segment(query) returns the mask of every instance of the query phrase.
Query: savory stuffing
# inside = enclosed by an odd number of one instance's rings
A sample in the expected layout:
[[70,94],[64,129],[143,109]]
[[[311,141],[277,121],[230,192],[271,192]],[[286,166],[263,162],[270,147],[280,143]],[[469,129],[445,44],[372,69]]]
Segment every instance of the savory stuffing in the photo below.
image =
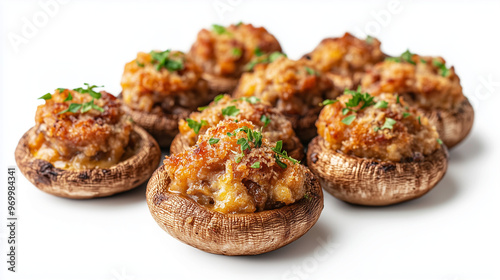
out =
[[396,162],[421,160],[425,156],[432,153],[439,148],[440,142],[437,131],[424,116],[420,116],[416,109],[408,107],[403,97],[391,94],[382,94],[374,96],[356,91],[348,91],[331,104],[324,107],[317,121],[318,134],[322,137],[329,148],[343,153],[343,154],[366,158],[373,158],[385,161],[392,161]]
[[156,114],[187,114],[201,105],[208,103],[214,97],[209,94],[207,84],[201,77],[202,70],[188,57],[183,52],[166,50],[168,51],[153,51],[149,53],[138,52],[136,59],[126,64],[121,82],[123,99],[125,104],[131,108],[138,110]]
[[248,63],[253,59],[259,56],[275,52],[281,52],[281,47],[276,38],[263,27],[255,27],[250,24],[239,23],[225,27],[218,25],[213,25],[212,30],[203,29],[198,33],[197,38],[189,53],[196,63],[202,67],[204,72],[213,75],[231,78],[239,78],[244,71]]
[[272,143],[255,129],[254,125],[250,121],[243,120],[236,122],[229,120],[223,120],[215,127],[209,128],[205,134],[201,135],[196,145],[188,150],[175,155],[167,156],[164,162],[166,171],[170,179],[169,191],[185,195],[209,209],[223,213],[249,213],[276,208],[293,203],[303,198],[306,192],[306,168],[288,156],[281,150],[280,143]]
[[370,37],[364,40],[355,37],[346,32],[343,37],[333,38],[327,38],[321,41],[319,45],[309,54],[305,57],[311,60],[320,71],[332,73],[351,77],[358,72],[364,72],[369,69],[375,64],[384,60],[385,56],[380,47],[381,43],[376,38]]
[[304,116],[309,114],[313,114],[317,115],[321,109],[319,105],[326,97],[331,98],[330,93],[333,88],[332,82],[320,72],[315,69],[313,62],[306,60],[293,61],[283,56],[268,64],[257,64],[253,73],[245,73],[240,80],[238,86],[233,94],[236,98],[254,96],[274,106],[280,112],[286,115]]
[[[263,137],[274,143],[283,139],[283,148],[288,151],[291,151],[302,147],[296,136],[291,124],[286,118],[275,109],[267,104],[263,103],[260,99],[254,97],[234,99],[227,95],[219,95],[208,107],[200,108],[202,112],[195,112],[191,113],[187,120],[183,119],[179,121],[179,130],[188,142],[191,147],[198,141],[198,136],[205,133],[208,129],[215,126],[222,120],[229,120],[236,121],[247,120],[252,122],[256,129],[262,129],[262,133]],[[197,124],[201,125],[198,130]]]
[[440,109],[451,110],[464,100],[464,96],[459,77],[455,73],[454,67],[447,68],[445,60],[440,57],[424,57],[412,54],[408,50],[399,57],[389,58],[378,64],[366,74],[362,80],[362,88],[374,95],[385,93],[397,93],[404,97],[409,104],[425,109]]
[[132,126],[128,116],[124,115],[120,108],[121,104],[114,96],[104,91],[98,92],[94,91],[95,86],[87,86],[87,90],[80,88],[75,90],[59,89],[52,95],[48,94],[44,96],[45,104],[38,106],[35,119],[36,123],[36,132],[27,140],[31,152],[35,158],[48,161],[58,168],[76,170],[98,168],[108,168],[118,163],[126,151],[129,142]]

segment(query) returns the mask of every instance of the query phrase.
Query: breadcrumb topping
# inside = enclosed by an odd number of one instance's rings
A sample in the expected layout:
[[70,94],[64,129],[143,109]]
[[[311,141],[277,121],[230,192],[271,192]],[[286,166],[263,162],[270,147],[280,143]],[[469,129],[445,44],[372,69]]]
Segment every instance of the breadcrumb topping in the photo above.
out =
[[[56,167],[64,169],[75,169],[108,168],[118,163],[126,151],[132,126],[128,116],[124,115],[120,108],[121,104],[114,96],[101,90],[101,97],[93,101],[95,105],[99,106],[103,111],[92,109],[86,112],[62,112],[68,109],[72,103],[82,104],[94,100],[90,95],[67,89],[59,89],[42,105],[38,106],[35,119],[36,123],[36,133],[29,140],[29,148],[34,157],[50,162]],[[73,99],[67,101],[69,94]]]
[[346,93],[338,98],[338,102],[325,106],[320,115],[316,124],[320,136],[325,140],[328,147],[344,154],[365,158],[373,158],[381,160],[394,162],[419,160],[432,153],[439,148],[439,137],[434,126],[413,107],[408,107],[403,97],[399,97],[395,95],[383,93],[373,98],[373,104],[384,104],[380,105],[372,105],[360,110],[361,102],[355,109],[357,113],[350,110],[346,113],[351,95]]

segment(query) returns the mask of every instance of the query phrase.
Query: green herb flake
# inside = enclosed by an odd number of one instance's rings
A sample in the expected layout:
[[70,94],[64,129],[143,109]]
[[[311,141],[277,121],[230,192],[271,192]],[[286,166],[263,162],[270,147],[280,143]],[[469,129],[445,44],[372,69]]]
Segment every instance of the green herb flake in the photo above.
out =
[[57,114],[62,114],[68,112],[76,113],[82,108],[82,104],[75,103],[71,103],[67,109],[60,112]]
[[258,46],[254,49],[254,53],[256,56],[260,56],[264,55],[264,52],[261,50],[259,46]]
[[136,64],[140,67],[144,67],[145,65],[144,64],[139,62],[139,61],[136,60]]
[[312,68],[305,66],[307,67],[304,67],[306,71],[309,75],[315,75],[317,74],[315,70],[311,69]]
[[208,108],[208,106],[204,106],[202,107],[198,107],[197,110],[201,112],[202,111],[203,111]]
[[234,106],[229,106],[223,109],[222,110],[222,115],[225,116],[230,116],[234,117],[238,115],[240,112],[240,110]]
[[443,77],[447,77],[450,73],[450,69],[447,68],[445,64],[436,59],[433,60],[433,65],[439,68],[439,74]]
[[414,54],[412,54],[409,50],[408,48],[402,55],[401,53],[401,58],[407,62],[411,64],[416,65],[416,64],[413,60],[412,58]]
[[260,102],[262,101],[258,98],[254,96],[249,96],[251,97],[242,97],[232,100],[232,102],[245,101],[251,104],[255,104]]
[[89,94],[92,98],[96,99],[100,99],[101,97],[101,93],[94,90],[94,89],[100,87],[104,87],[102,86],[98,86],[94,85],[90,86],[87,82],[83,84],[87,87],[85,88],[81,87],[73,89],[75,91],[80,93],[81,94]]
[[365,40],[366,43],[371,45],[373,42],[374,38],[372,36],[368,35]]
[[214,101],[217,105],[218,101],[219,101],[225,96],[223,94],[221,94],[217,95],[214,99]]
[[232,51],[233,56],[240,57],[242,54],[242,50],[239,48],[233,48]]
[[177,59],[173,59],[169,56],[171,56],[171,50],[167,50],[159,52],[155,51],[151,51],[150,53],[152,60],[153,64],[155,64],[156,71],[160,71],[163,67],[164,68],[171,72],[178,71],[184,69],[184,64],[182,60]]
[[342,118],[342,123],[347,124],[345,125],[350,125],[354,120],[356,117],[356,115],[351,115],[347,117],[343,119]]
[[213,31],[218,34],[220,35],[225,33],[230,34],[226,29],[225,27],[220,25],[214,24],[212,26]]
[[49,100],[53,97],[52,96],[51,93],[46,93],[46,94],[38,98],[38,99]]
[[386,118],[385,121],[384,125],[380,128],[383,129],[393,129],[393,126],[396,122],[397,121],[391,118]]
[[438,138],[437,140],[438,144],[442,145],[443,143],[443,141],[442,140]]
[[271,119],[266,116],[267,115],[262,115],[260,119],[260,121],[264,123],[264,128],[268,126],[271,120]]
[[287,55],[286,54],[279,52],[276,51],[276,52],[271,53],[269,56],[269,62],[273,62],[277,59],[281,57],[285,57],[286,59]]
[[325,99],[320,105],[326,106],[332,104],[336,103],[337,102],[339,101],[337,100],[335,100]]
[[73,96],[72,96],[71,92],[69,92],[67,97],[62,101],[65,102],[73,100]]
[[400,104],[400,97],[398,94],[396,97],[396,104]]
[[200,130],[203,125],[208,125],[208,123],[204,120],[200,120],[202,121],[198,122],[192,119],[188,118],[186,120],[188,124],[188,126],[196,133],[194,134],[198,134]]
[[213,145],[219,142],[221,140],[218,138],[210,138],[209,140],[209,144],[212,145]]
[[260,163],[261,162],[257,161],[253,163],[250,167],[255,169],[260,168]]
[[403,114],[403,118],[407,118],[408,117],[412,115],[408,112],[404,112]]
[[417,119],[419,124],[421,125],[421,116],[418,116]]
[[386,101],[380,100],[382,101],[379,101],[373,106],[378,109],[383,109],[387,108],[388,104]]

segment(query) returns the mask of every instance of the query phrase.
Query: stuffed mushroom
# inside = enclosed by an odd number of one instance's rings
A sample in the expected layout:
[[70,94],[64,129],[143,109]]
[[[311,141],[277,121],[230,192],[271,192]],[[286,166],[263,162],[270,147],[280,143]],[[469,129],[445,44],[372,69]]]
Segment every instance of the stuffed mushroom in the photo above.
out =
[[200,136],[196,145],[183,152],[165,158],[164,165],[157,170],[148,184],[147,195],[147,202],[153,217],[162,229],[181,241],[194,247],[211,253],[229,255],[252,255],[264,253],[281,247],[297,239],[308,231],[318,219],[323,207],[322,191],[318,181],[309,170],[282,150],[282,142],[271,143],[251,122],[244,120],[238,122],[223,120],[215,127],[209,128],[206,133]]
[[322,186],[334,196],[349,203],[374,206],[394,204],[422,196],[435,186],[447,171],[448,153],[445,145],[443,145],[435,128],[426,117],[420,115],[416,109],[409,107],[401,97],[391,94],[381,94],[375,97],[358,91],[348,91],[323,109],[316,124],[319,134],[309,145],[307,156],[308,167],[318,176]]
[[153,51],[149,53],[138,52],[136,59],[126,64],[121,82],[122,90],[121,98],[123,99],[124,109],[136,123],[146,129],[158,142],[161,147],[168,147],[178,131],[177,124],[179,119],[187,117],[187,115],[198,107],[208,104],[214,96],[208,89],[207,82],[201,78],[202,70],[188,57],[183,52],[166,50],[168,51]]
[[181,152],[195,145],[200,135],[204,134],[210,127],[215,127],[221,120],[230,120],[236,122],[244,120],[251,121],[257,129],[261,129],[263,137],[272,142],[283,140],[283,148],[290,153],[290,156],[301,161],[304,155],[303,147],[300,141],[295,134],[291,124],[287,119],[274,108],[266,104],[256,97],[234,99],[227,95],[219,95],[215,99],[209,106],[200,108],[201,112],[192,112],[187,119],[183,119],[179,121],[179,129],[180,133],[176,136],[171,146],[171,153],[174,154]]
[[231,94],[237,84],[238,80],[243,73],[250,70],[256,62],[272,53],[281,53],[282,49],[276,38],[263,27],[255,27],[251,24],[238,23],[227,26],[213,25],[211,30],[203,29],[198,33],[197,38],[190,50],[189,55],[203,70],[203,78],[209,82],[209,86],[211,90],[217,93],[226,93]]
[[159,164],[161,153],[157,143],[147,132],[132,123],[129,117],[122,112],[120,102],[112,95],[104,91],[99,92],[95,91],[96,86],[87,85],[83,88],[77,88],[73,90],[60,88],[53,94],[48,93],[42,97],[46,103],[39,106],[36,113],[36,125],[23,135],[15,152],[16,161],[22,173],[37,187],[43,191],[57,196],[80,199],[107,196],[134,188],[147,180]]
[[468,100],[464,95],[459,78],[455,72],[454,67],[447,67],[444,59],[440,57],[423,57],[407,51],[399,57],[391,57],[373,67],[363,79],[362,84],[363,89],[374,95],[387,92],[401,95],[410,105],[415,106],[435,125],[442,140],[448,148],[452,148],[463,140],[469,133],[472,127],[474,119],[474,111]]

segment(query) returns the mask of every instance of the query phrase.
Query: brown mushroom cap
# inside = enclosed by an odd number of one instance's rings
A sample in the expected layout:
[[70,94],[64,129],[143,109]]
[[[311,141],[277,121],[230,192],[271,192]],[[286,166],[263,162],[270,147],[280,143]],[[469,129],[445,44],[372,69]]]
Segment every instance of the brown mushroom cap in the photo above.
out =
[[429,111],[431,110],[421,110],[422,112],[436,128],[440,136],[440,138],[448,148],[452,148],[462,141],[470,133],[474,120],[474,111],[468,99],[466,98],[452,111],[440,110],[440,109]]
[[425,156],[422,161],[400,163],[348,156],[332,150],[326,147],[324,139],[316,136],[310,143],[307,154],[308,165],[312,172],[317,175],[324,189],[337,198],[350,203],[371,206],[380,206],[393,204],[417,198],[423,195],[433,188],[442,178],[446,173],[448,162],[448,149],[443,145],[431,155]]
[[[180,153],[190,148],[189,142],[184,135],[180,134],[177,134],[172,142],[170,146],[170,152],[171,154],[175,154]],[[295,137],[291,139],[296,142],[295,145],[297,148],[291,151],[287,151],[289,156],[300,161],[304,158],[304,151],[303,146],[298,142],[301,141],[297,138]]]
[[223,94],[232,94],[238,83],[239,79],[235,78],[218,76],[207,73],[203,73],[202,78],[207,81],[209,90],[211,91],[212,95]]
[[43,191],[57,196],[76,199],[84,199],[108,196],[129,190],[138,186],[143,183],[148,179],[160,162],[161,152],[155,140],[143,129],[134,124],[131,136],[134,142],[136,153],[132,156],[108,169],[103,169],[99,168],[84,170],[65,170],[54,167],[50,162],[34,158],[29,149],[28,144],[28,139],[37,129],[34,127],[27,131],[20,140],[15,152],[15,156],[16,162],[22,172],[30,182]]
[[168,147],[171,143],[173,139],[178,133],[178,123],[179,119],[183,117],[179,115],[159,115],[133,109],[123,104],[122,109],[126,114],[130,115],[133,121],[141,127],[145,129],[158,142],[159,146],[163,148]]
[[156,170],[149,182],[146,194],[148,206],[153,217],[162,229],[180,241],[204,251],[216,254],[231,255],[255,255],[275,250],[292,242],[307,232],[317,221],[323,208],[323,194],[318,181],[309,170],[306,174],[306,183],[308,187],[308,196],[290,205],[276,209],[248,214],[224,214],[207,209],[194,201],[182,195],[169,192],[168,187],[170,180],[163,166]]

